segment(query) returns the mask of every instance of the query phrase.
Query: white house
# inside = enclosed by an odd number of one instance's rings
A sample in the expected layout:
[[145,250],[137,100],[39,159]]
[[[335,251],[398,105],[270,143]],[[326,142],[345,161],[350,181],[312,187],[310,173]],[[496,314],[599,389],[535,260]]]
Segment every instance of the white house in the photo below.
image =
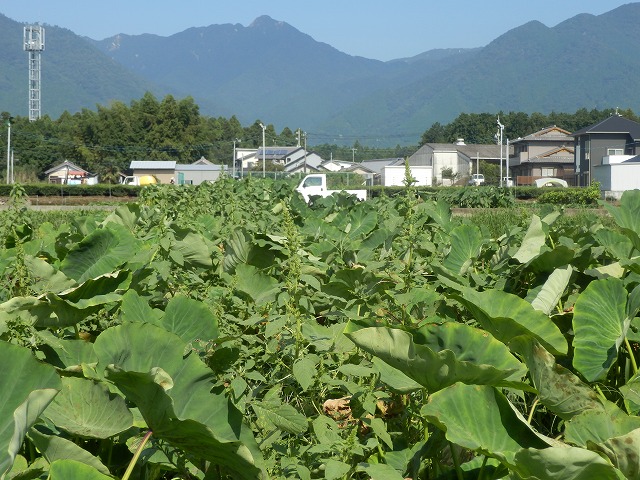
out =
[[[399,157],[396,161],[382,168],[381,183],[384,186],[403,186],[406,173],[405,159]],[[425,163],[425,159],[421,157],[416,157],[407,159],[411,175],[416,181],[415,185],[420,186],[432,186],[433,167]]]
[[609,155],[602,158],[602,164],[592,165],[592,176],[593,180],[599,182],[601,190],[605,196],[619,199],[626,190],[640,189],[640,155]]

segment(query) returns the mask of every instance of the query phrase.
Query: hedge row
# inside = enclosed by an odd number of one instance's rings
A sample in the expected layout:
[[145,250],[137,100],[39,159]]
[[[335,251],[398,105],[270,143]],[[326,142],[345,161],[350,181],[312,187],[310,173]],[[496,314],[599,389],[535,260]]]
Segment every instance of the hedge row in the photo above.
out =
[[[116,184],[118,185],[101,184],[91,185],[65,185],[41,183],[37,184],[27,184],[22,186],[28,196],[100,196],[107,197],[111,196],[118,197],[137,197],[141,187],[137,186]],[[2,184],[0,187],[0,197],[9,197],[13,185]]]

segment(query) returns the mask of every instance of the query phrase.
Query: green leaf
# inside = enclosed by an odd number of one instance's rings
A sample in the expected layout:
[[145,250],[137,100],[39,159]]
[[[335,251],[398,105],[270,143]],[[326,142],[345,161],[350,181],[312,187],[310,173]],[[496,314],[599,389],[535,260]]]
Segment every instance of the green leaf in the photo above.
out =
[[105,330],[95,341],[94,348],[99,360],[96,371],[106,371],[106,375],[125,395],[128,400],[137,406],[154,435],[187,452],[231,469],[238,478],[254,479],[260,474],[262,458],[251,432],[243,422],[242,414],[219,389],[212,389],[216,380],[213,372],[195,355],[183,356],[186,345],[178,336],[152,324],[144,323],[129,323]]
[[115,271],[128,260],[133,252],[137,251],[137,240],[126,228],[116,224],[110,224],[108,228],[99,228],[87,236],[78,244],[71,249],[61,264],[61,270],[67,276],[81,283],[88,279]]
[[378,221],[378,216],[376,210],[369,210],[367,213],[362,207],[357,209],[353,210],[348,220],[348,223],[345,232],[350,241],[354,241],[365,236],[375,229]]
[[484,241],[479,228],[474,225],[463,224],[456,227],[451,231],[450,236],[451,247],[449,252],[443,262],[443,266],[452,272],[459,275],[464,275],[478,256]]
[[174,225],[173,226],[176,241],[172,245],[169,254],[177,256],[184,264],[201,268],[210,268],[213,266],[212,257],[212,251],[206,240],[201,234],[185,229],[181,229]]
[[364,472],[368,475],[371,480],[404,480],[405,477],[392,467],[388,465],[384,464],[378,464],[360,463],[358,466],[357,471]]
[[113,480],[113,477],[102,473],[92,466],[70,459],[68,460],[58,460],[52,463],[49,472],[48,480],[67,480],[71,479],[94,480]]
[[623,341],[635,311],[630,319],[627,313],[627,294],[622,280],[613,278],[592,281],[578,297],[574,305],[573,326],[575,336],[573,344],[574,350],[573,366],[589,381],[594,381],[604,377],[617,358],[619,348]]
[[320,358],[314,355],[306,355],[294,363],[292,370],[294,376],[304,391],[311,387],[315,382],[315,377],[317,372],[316,367]]
[[573,271],[573,267],[569,266],[561,269],[556,269],[551,273],[533,301],[531,303],[534,309],[542,312],[547,315],[550,315],[553,309],[556,308],[568,285]]
[[335,480],[344,477],[348,473],[351,468],[349,464],[339,461],[332,459],[328,459],[325,464],[325,473],[324,478],[327,480]]
[[612,438],[622,436],[640,428],[640,417],[628,415],[613,404],[609,404],[606,410],[600,409],[593,411],[585,411],[572,419],[566,424],[565,431],[565,440],[570,443],[582,447],[587,448],[593,443],[602,443]]
[[121,307],[122,322],[146,322],[158,324],[160,319],[164,314],[161,310],[152,308],[149,304],[148,301],[143,298],[134,290],[128,290],[122,297]]
[[184,296],[176,296],[169,301],[165,310],[165,314],[161,320],[162,325],[166,330],[176,334],[186,343],[191,343],[198,340],[205,342],[218,338],[218,320],[206,304],[189,298]]
[[543,228],[541,219],[537,215],[533,215],[530,224],[520,247],[513,257],[516,260],[522,264],[526,264],[540,254],[545,245],[546,234]]
[[290,405],[276,404],[277,403],[253,401],[251,405],[258,417],[268,421],[276,427],[287,432],[294,434],[301,434],[307,431],[308,425],[307,418]]
[[482,331],[465,325],[451,322],[440,325],[430,325],[421,330],[418,339],[403,330],[381,327],[364,327],[354,322],[350,322],[345,329],[345,335],[359,347],[386,362],[432,392],[439,390],[457,382],[498,385],[513,375],[524,372],[521,365],[504,345]]
[[615,260],[624,260],[630,258],[633,250],[633,242],[626,236],[613,230],[605,228],[601,228],[594,233],[594,236],[600,244],[605,247]]
[[246,293],[258,306],[270,301],[274,301],[276,295],[281,289],[281,285],[276,279],[261,272],[256,268],[250,265],[241,264],[236,267],[236,273],[237,277],[236,288],[240,291]]
[[537,480],[624,480],[625,477],[608,462],[595,452],[575,447],[553,447],[539,450],[530,448],[521,450],[515,455],[516,471],[522,479]]
[[23,440],[29,428],[33,425],[61,388],[60,379],[53,367],[37,361],[30,350],[4,342],[0,342],[0,363],[3,367],[0,371],[0,433],[0,477],[10,470],[15,457],[22,447]]
[[93,467],[100,472],[108,475],[110,473],[107,467],[102,463],[100,459],[77,445],[71,441],[59,436],[46,434],[38,430],[34,427],[29,431],[28,436],[38,450],[46,459],[50,463],[60,460],[69,459],[78,461]]
[[640,476],[640,458],[638,454],[640,450],[640,427],[628,433],[620,436],[611,438],[597,445],[589,444],[590,449],[600,453],[606,455],[612,463],[618,469],[629,479],[638,479]]
[[530,372],[531,379],[538,392],[541,403],[562,419],[568,420],[585,411],[594,412],[598,411],[604,412],[605,408],[600,398],[589,386],[585,384],[574,374],[562,366],[557,364],[555,358],[548,352],[533,338],[519,337],[509,345],[523,356]]
[[83,378],[62,377],[62,389],[47,409],[45,416],[51,420],[56,426],[74,435],[89,438],[105,439],[123,432],[133,425],[133,416],[127,407],[123,398],[110,393],[105,386]]
[[549,443],[536,434],[505,397],[494,387],[479,385],[466,385],[458,383],[430,396],[429,402],[421,409],[421,413],[426,416],[427,420],[445,432],[446,438],[453,443],[477,452],[490,455],[513,466],[515,454],[522,448],[546,448]]
[[623,230],[623,231],[632,242],[637,250],[640,242],[640,219],[637,212],[640,211],[640,192],[636,190],[629,190],[624,192],[620,200],[618,207],[604,203],[604,205],[616,222]]
[[480,292],[471,288],[461,287],[461,294],[453,294],[452,296],[466,307],[480,324],[496,338],[506,344],[516,337],[522,335],[533,335],[548,350],[555,354],[566,354],[568,349],[567,341],[561,331],[548,316],[536,310],[526,301],[515,295],[498,290],[488,290]]

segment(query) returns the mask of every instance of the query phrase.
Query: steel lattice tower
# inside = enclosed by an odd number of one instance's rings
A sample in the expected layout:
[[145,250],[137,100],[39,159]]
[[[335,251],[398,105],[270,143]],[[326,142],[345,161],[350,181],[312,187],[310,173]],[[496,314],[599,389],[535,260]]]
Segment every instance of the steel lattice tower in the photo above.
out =
[[24,50],[28,52],[29,56],[29,120],[32,121],[39,119],[41,115],[41,54],[45,47],[45,32],[43,27],[36,25],[24,26]]

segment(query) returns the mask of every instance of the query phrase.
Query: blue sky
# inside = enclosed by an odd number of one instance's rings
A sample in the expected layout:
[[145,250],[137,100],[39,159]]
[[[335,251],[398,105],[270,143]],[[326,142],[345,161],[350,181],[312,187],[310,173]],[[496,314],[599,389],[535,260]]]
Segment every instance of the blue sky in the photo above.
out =
[[467,48],[483,46],[507,31],[532,20],[537,20],[550,27],[583,12],[598,15],[630,2],[610,0],[540,0],[536,1],[484,0],[433,1],[429,0],[327,0],[311,2],[283,0],[21,0],[0,0],[0,13],[21,22],[50,24],[70,29],[75,33],[99,40],[120,33],[132,34],[151,33],[166,36],[194,27],[228,23],[248,25],[258,16],[267,15],[276,20],[284,21],[318,41],[326,43],[345,53],[380,60],[408,57],[436,48]]

